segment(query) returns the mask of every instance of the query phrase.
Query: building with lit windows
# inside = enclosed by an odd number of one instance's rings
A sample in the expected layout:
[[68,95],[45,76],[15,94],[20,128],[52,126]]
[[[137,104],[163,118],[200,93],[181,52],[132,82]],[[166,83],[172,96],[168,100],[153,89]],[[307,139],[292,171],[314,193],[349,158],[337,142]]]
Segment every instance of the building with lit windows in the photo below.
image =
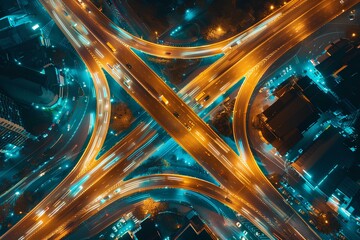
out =
[[30,134],[24,129],[19,107],[12,99],[1,93],[0,94],[0,153],[9,153],[22,146],[25,141],[30,137]]

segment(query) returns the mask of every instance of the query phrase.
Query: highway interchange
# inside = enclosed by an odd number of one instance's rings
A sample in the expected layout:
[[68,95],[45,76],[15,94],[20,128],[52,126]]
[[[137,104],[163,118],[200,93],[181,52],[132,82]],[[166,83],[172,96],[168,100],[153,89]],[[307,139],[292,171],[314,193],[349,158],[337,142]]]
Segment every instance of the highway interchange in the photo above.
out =
[[[212,197],[244,215],[271,238],[275,236],[285,239],[319,239],[316,233],[298,216],[269,183],[258,167],[251,153],[246,136],[246,114],[249,101],[257,82],[265,71],[278,57],[326,23],[354,5],[358,1],[347,1],[343,6],[337,1],[293,1],[269,17],[270,21],[260,27],[261,34],[255,33],[245,41],[232,49],[226,48],[232,40],[222,43],[221,49],[226,50],[225,56],[204,72],[198,76],[176,95],[147,65],[130,50],[129,46],[136,48],[143,43],[140,39],[128,41],[105,27],[110,23],[98,24],[93,20],[105,18],[93,8],[90,14],[76,1],[64,0],[62,7],[60,1],[41,1],[52,17],[82,57],[93,77],[97,98],[97,107],[96,122],[90,142],[82,158],[69,176],[46,198],[24,218],[4,235],[1,239],[38,239],[51,234],[56,239],[67,234],[74,226],[66,226],[76,214],[94,208],[99,201],[93,201],[98,191],[97,185],[111,182],[110,187],[126,188],[126,184],[133,184],[129,191],[144,191],[148,188],[160,188],[170,185],[199,192]],[[161,135],[161,130],[153,131],[154,124],[149,122],[136,129],[125,139],[96,161],[92,161],[103,144],[108,127],[110,110],[108,85],[100,67],[106,70],[156,121],[173,138],[221,184],[221,188],[214,186],[209,187],[207,182],[182,176],[173,177],[161,176],[155,181],[154,176],[122,183],[123,178],[141,162],[125,161],[136,149],[132,141],[139,141],[138,146]],[[246,75],[237,99],[233,118],[241,122],[234,125],[240,157],[234,152],[198,117],[197,113],[208,106]],[[155,44],[140,50],[162,57],[188,58],[180,55],[189,48],[179,48],[161,49],[162,45]],[[76,21],[83,24],[89,32],[86,37],[89,42],[76,40],[75,36],[79,33],[73,29],[69,17],[64,15],[64,7]],[[209,99],[201,108],[194,98],[202,91],[209,95]],[[217,54],[220,46],[212,46],[216,51],[212,53],[204,52],[202,48],[187,50],[192,53],[198,52],[200,56]],[[119,171],[123,173],[112,179],[106,171]],[[111,51],[105,43],[110,42],[116,48],[116,52]],[[166,104],[158,99],[162,94],[170,102]],[[247,215],[243,208],[244,204],[249,207]],[[124,190],[117,198],[123,197],[127,194]],[[130,88],[123,82],[130,79]],[[113,165],[104,165],[117,158]],[[37,218],[42,209],[48,210]],[[155,54],[146,49],[159,50]],[[178,113],[179,117],[175,116],[174,112]]]

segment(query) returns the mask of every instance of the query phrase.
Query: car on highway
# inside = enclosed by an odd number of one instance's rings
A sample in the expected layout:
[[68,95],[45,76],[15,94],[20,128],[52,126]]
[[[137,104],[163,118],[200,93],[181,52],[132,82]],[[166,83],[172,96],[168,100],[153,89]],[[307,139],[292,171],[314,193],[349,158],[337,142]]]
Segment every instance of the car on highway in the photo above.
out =
[[104,197],[100,200],[101,205],[102,204],[104,203],[111,198],[111,195],[108,195]]
[[131,66],[128,62],[126,65],[127,68],[132,69],[132,64]]
[[236,226],[239,228],[242,226],[240,222],[236,222]]
[[159,98],[160,101],[166,105],[170,104],[169,103],[169,102],[162,94]]
[[174,111],[176,112],[173,112],[173,114],[176,118],[180,118],[178,117],[180,116],[178,112]]
[[304,198],[299,194],[298,193],[297,197],[300,201],[304,201]]
[[130,79],[125,78],[124,82],[123,82],[126,87],[130,89],[131,88],[129,84],[130,83]]
[[184,125],[189,132],[191,129],[191,128],[185,121]]
[[205,94],[205,92],[202,92],[195,97],[195,101],[199,101]]
[[305,215],[305,211],[303,209],[299,209],[298,212],[303,215]]

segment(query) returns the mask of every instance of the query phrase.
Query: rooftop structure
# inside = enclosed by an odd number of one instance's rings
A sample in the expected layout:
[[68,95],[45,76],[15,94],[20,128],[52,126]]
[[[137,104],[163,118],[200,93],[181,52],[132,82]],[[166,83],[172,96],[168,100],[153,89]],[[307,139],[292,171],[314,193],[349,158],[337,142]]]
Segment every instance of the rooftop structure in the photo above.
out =
[[[310,79],[305,77],[295,81],[291,81],[289,86],[284,86],[275,93],[279,98],[276,102],[264,111],[259,117],[261,124],[262,133],[265,139],[277,149],[279,153],[283,155],[301,139],[302,139],[302,132],[304,131],[319,118],[319,110],[315,107],[307,96],[308,95],[315,101],[319,101],[317,95],[320,91],[316,86],[310,84]],[[326,104],[322,107],[326,110]]]
[[140,228],[135,232],[134,233],[135,239],[140,240],[160,240],[162,239],[159,232],[156,227],[154,222],[149,218],[147,218],[140,224]]
[[308,149],[304,154],[291,165],[295,170],[300,173],[307,182],[311,184],[314,189],[322,192],[329,197],[345,176],[345,171],[343,170],[350,167],[356,158],[353,153],[344,145],[344,139],[335,128],[330,127],[324,132],[320,136]]
[[188,224],[183,227],[175,236],[173,239],[176,240],[186,240],[190,239],[195,240],[214,240],[218,238],[212,233],[212,232],[210,228],[206,225],[204,223],[198,215],[193,211],[191,211],[187,216],[187,218]]
[[345,39],[340,39],[333,43],[332,43],[325,48],[325,53],[317,59],[320,63],[315,68],[323,75],[326,80],[326,82],[342,103],[346,112],[351,112],[360,107],[360,102],[359,98],[360,90],[360,74],[359,70],[360,66],[360,49],[353,43],[349,40]]
[[46,71],[50,74],[44,75],[31,69],[23,67],[18,65],[12,64],[5,64],[0,66],[0,70],[2,70],[0,76],[0,88],[8,93],[10,97],[25,105],[40,104],[38,105],[50,106],[57,101],[58,97],[50,88],[54,89],[54,83],[53,74],[54,70]]
[[360,202],[359,198],[360,192],[360,185],[353,180],[348,177],[346,177],[338,186],[333,193],[329,199],[330,206],[334,207],[337,212],[342,215],[346,217],[350,217],[351,216],[355,217],[355,218],[360,216]]

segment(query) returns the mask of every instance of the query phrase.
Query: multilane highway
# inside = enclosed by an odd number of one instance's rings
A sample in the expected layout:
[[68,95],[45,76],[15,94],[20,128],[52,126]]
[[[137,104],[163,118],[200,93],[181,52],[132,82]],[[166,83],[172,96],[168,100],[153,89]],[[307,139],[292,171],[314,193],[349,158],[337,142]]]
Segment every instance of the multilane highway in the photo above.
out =
[[[293,217],[296,218],[296,216]],[[291,216],[291,215],[290,214],[290,216]]]
[[[98,159],[98,165],[82,177],[65,188],[61,189],[66,193],[53,194],[51,205],[40,205],[39,210],[33,213],[29,213],[24,219],[21,225],[16,225],[3,236],[3,239],[42,239],[44,235],[38,235],[38,232],[43,233],[42,229],[53,229],[49,232],[54,232],[60,226],[52,223],[64,212],[67,212],[74,216],[80,209],[82,205],[75,201],[79,198],[88,199],[86,190],[90,189],[94,190],[98,193],[110,186],[107,183],[100,188],[96,188],[98,181],[106,177],[108,179],[115,179],[124,177],[141,163],[137,158],[141,157],[146,158],[156,149],[149,144],[148,147],[143,148],[142,154],[137,154],[132,151],[135,145],[145,145],[152,142],[156,133],[151,128],[151,124],[144,124],[142,123],[123,139],[119,142],[106,153]],[[119,173],[110,172],[116,165]],[[40,221],[42,225],[37,225]]]
[[[321,8],[317,6],[321,5],[319,4],[311,7],[318,7],[319,11],[313,11],[308,14],[303,14],[301,19],[300,17],[297,22],[293,21],[289,28],[282,31],[284,37],[276,35],[276,40],[281,39],[285,41],[289,38],[291,38],[294,40],[288,44],[284,51],[285,52],[293,46],[308,36],[317,29],[338,15],[343,11],[339,8],[339,4],[335,1],[331,2],[327,2],[327,5],[323,0]],[[267,48],[268,52],[262,52],[265,54],[258,59],[266,59],[271,56],[276,49],[276,45],[272,48]],[[240,64],[238,64],[239,67],[233,68],[238,73],[238,77],[232,77],[235,81],[240,78],[243,73],[239,72]],[[357,2],[354,1],[353,2],[349,2],[341,7],[345,10],[349,8]],[[244,92],[248,93],[248,96],[251,96],[251,90],[245,88]],[[258,167],[253,159],[252,163],[256,166],[250,167],[253,169]],[[246,121],[243,121],[243,129],[245,129]],[[253,174],[261,176],[259,171],[253,171],[258,174]],[[237,101],[240,103],[247,103],[248,101]],[[243,133],[243,140],[246,131],[239,131]],[[279,47],[283,44],[280,40]],[[297,35],[293,37],[295,33],[299,33]],[[240,119],[245,119],[244,115]],[[242,148],[238,147],[242,153]],[[254,69],[252,68],[249,70],[254,71]],[[274,42],[274,38],[270,40]],[[296,214],[293,218],[297,218]],[[263,50],[263,45],[262,48],[257,48]],[[317,16],[323,16],[320,18]],[[277,31],[274,28],[273,31]],[[242,65],[241,68],[245,68]],[[252,81],[246,81],[248,83]],[[254,87],[257,84],[253,84]],[[250,150],[248,147],[248,153]],[[251,157],[246,159],[252,159]],[[241,97],[240,99],[245,99]],[[246,106],[248,104],[243,104]],[[246,140],[244,142],[248,143]],[[248,156],[248,154],[246,155],[243,156]]]
[[[208,57],[223,53],[225,53],[233,47],[241,44],[244,40],[244,38],[259,34],[268,21],[275,21],[276,17],[280,14],[276,11],[271,15],[259,22],[250,28],[234,36],[219,42],[207,45],[191,47],[177,47],[153,43],[137,37],[127,32],[123,29],[117,26],[112,22],[94,5],[88,0],[83,0],[83,7],[85,11],[76,12],[76,16],[81,17],[80,15],[87,15],[90,10],[92,17],[92,21],[96,22],[101,30],[117,37],[117,41],[119,41],[134,48],[154,56],[165,58],[175,58],[190,59]],[[63,1],[69,9],[74,9],[75,5],[78,1],[65,0],[67,1]],[[289,7],[295,3],[289,2]]]
[[[37,233],[37,236],[46,236],[40,234],[51,233],[45,237],[50,238],[59,239],[65,236],[80,224],[87,219],[119,199],[127,198],[135,194],[142,193],[155,189],[174,188],[179,188],[203,194],[227,205],[234,210],[240,213],[245,217],[250,219],[254,219],[260,230],[264,232],[269,232],[269,229],[261,223],[262,217],[260,212],[254,209],[251,203],[230,195],[226,190],[206,181],[200,179],[187,176],[172,174],[160,174],[136,178],[123,182],[118,180],[117,176],[122,174],[122,167],[117,167],[108,173],[113,177],[106,176],[100,181],[98,181],[91,192],[76,199],[77,204],[73,204],[73,211],[69,211],[65,211],[52,222],[52,225],[59,226],[55,231],[51,232],[51,226],[49,225],[48,229],[43,229]],[[106,192],[98,196],[98,188],[103,188],[107,185],[110,185]],[[73,214],[78,204],[83,208],[80,212]],[[111,196],[108,200],[104,201],[107,196]],[[225,201],[224,196],[229,196]]]
[[[217,137],[215,133],[204,124],[190,108],[183,104],[171,90],[135,55],[125,47],[117,46],[120,48],[121,56],[117,56],[128,68],[132,68],[131,73],[132,76],[137,76],[136,79],[149,93],[152,97],[145,102],[138,101],[171,135],[213,175],[225,186],[231,189],[235,196],[246,191],[251,192],[252,188],[250,181],[238,168],[234,168],[228,159],[237,159],[236,154],[226,147],[226,144]],[[173,116],[173,112],[167,112],[169,106],[162,106],[160,102],[156,99],[160,94],[167,96],[172,105],[177,105],[176,112],[180,115],[185,112],[188,119],[185,118],[185,122],[179,124],[177,121],[179,117]],[[266,207],[265,203],[259,198],[254,198],[250,195],[256,194],[258,190],[247,195],[253,202],[258,201],[257,205],[261,207],[262,212],[266,212],[269,216],[274,215],[272,209]],[[108,42],[104,35],[100,34],[96,26],[87,26],[90,32],[97,36],[99,42]],[[299,233],[290,233],[291,227],[285,228],[279,224],[280,231],[286,236],[296,237],[300,238],[300,236],[295,236]],[[189,138],[185,141],[180,141],[189,129],[189,124],[193,125],[191,132],[196,132],[192,136],[192,143]],[[285,214],[279,209],[277,217],[280,223]],[[150,103],[150,99],[154,100],[151,110],[144,105]],[[166,114],[168,118],[172,118],[172,122],[168,121],[164,122]],[[156,114],[154,114],[154,109],[158,104],[163,108],[157,108]],[[314,233],[310,231],[309,233],[303,232],[302,234],[312,235]],[[247,186],[246,190],[243,184],[245,182]],[[141,69],[141,72],[137,72],[137,69]],[[165,114],[159,112],[165,110]],[[149,82],[153,83],[151,88]],[[228,184],[235,182],[239,184]],[[143,82],[138,79],[144,79]],[[153,89],[157,87],[160,90]],[[303,224],[303,221],[297,224]],[[212,161],[208,160],[212,157]],[[292,218],[291,214],[288,218]],[[267,203],[272,201],[267,200]],[[206,142],[205,145],[202,141]],[[230,173],[235,172],[235,174]]]
[[[26,229],[31,229],[27,231],[27,235],[26,233],[25,236],[29,235],[34,232],[34,235],[38,230],[39,227],[40,229],[40,225],[42,225],[43,227],[45,224],[43,220],[38,220],[38,223],[40,222],[41,224],[39,225],[37,224],[36,223],[33,227],[29,228],[25,225],[22,225],[22,227]],[[55,203],[56,207],[51,213],[50,211],[51,216],[55,216],[53,215],[56,214],[56,212],[59,208],[59,206],[63,207],[65,201],[61,202],[63,203]],[[78,188],[82,187],[84,186],[80,185],[78,186],[76,187]],[[78,191],[78,189],[73,189],[76,191]],[[136,91],[139,92],[139,90]],[[103,65],[105,65],[104,63]],[[61,205],[58,205],[59,204]],[[34,231],[35,230],[37,231]]]
[[170,100],[170,102],[171,102],[171,101]]
[[[263,30],[260,35],[255,36],[249,41],[245,41],[241,46],[230,52],[193,79],[185,88],[180,91],[180,94],[184,99],[190,97],[190,105],[200,104],[204,107],[208,106],[220,96],[233,86],[255,66],[280,46],[290,40],[296,44],[302,39],[318,29],[332,19],[342,13],[342,10],[348,9],[358,1],[348,1],[344,4],[340,4],[339,1],[334,0],[324,1],[317,1],[303,0],[294,5],[287,11],[281,11],[281,15],[270,25]],[[206,94],[198,101],[195,100],[196,96],[203,92]],[[205,102],[204,99],[208,94],[209,97]],[[288,6],[286,5],[280,10]],[[258,37],[261,41],[257,41]]]
[[[101,69],[94,61],[88,61],[91,57],[88,51],[80,45],[79,41],[74,38],[69,38],[69,40],[74,47],[79,53],[85,63],[87,68],[90,72],[94,81],[95,91],[95,96],[98,101],[97,102],[96,110],[99,116],[94,119],[92,134],[87,147],[76,165],[69,175],[47,196],[34,208],[22,219],[14,226],[21,226],[21,228],[25,230],[27,225],[32,223],[28,219],[33,218],[47,206],[51,206],[65,190],[80,175],[82,170],[86,169],[93,164],[93,160],[100,149],[105,139],[108,129],[108,122],[105,118],[110,116],[110,99],[106,96],[110,96],[109,89],[106,78]],[[12,229],[11,229],[0,238],[2,239],[16,239],[11,237],[7,237],[7,233],[11,233]],[[64,30],[63,25],[59,23],[59,28],[63,31],[66,36],[68,32]],[[54,21],[58,21],[58,16],[53,16]],[[108,105],[108,108],[103,108],[102,105]],[[101,89],[101,91],[97,91],[97,89]],[[12,227],[15,229],[18,227]]]

